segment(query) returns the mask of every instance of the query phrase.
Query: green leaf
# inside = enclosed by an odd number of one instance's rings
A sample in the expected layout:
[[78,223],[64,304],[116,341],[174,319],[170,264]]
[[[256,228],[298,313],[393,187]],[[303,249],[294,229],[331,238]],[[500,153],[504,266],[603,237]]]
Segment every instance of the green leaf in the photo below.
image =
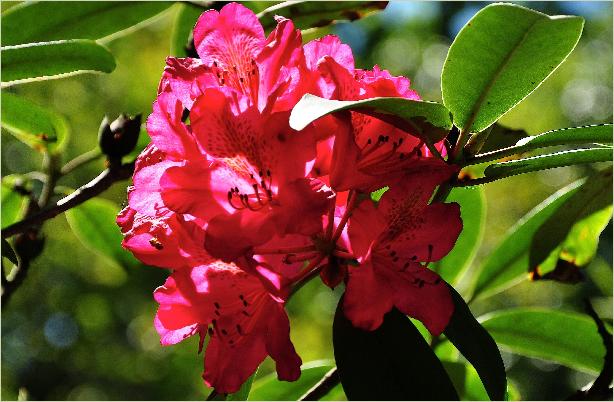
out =
[[304,129],[310,123],[328,114],[345,110],[351,110],[372,115],[400,128],[409,131],[431,143],[437,142],[444,138],[452,127],[451,115],[447,109],[442,105],[434,102],[418,101],[403,98],[381,97],[355,101],[341,101],[324,99],[307,93],[294,107],[290,116],[290,126],[297,131]]
[[70,227],[75,235],[86,248],[101,256],[111,263],[126,267],[138,265],[138,262],[129,252],[122,248],[121,243],[124,238],[114,222],[119,211],[119,207],[114,203],[103,198],[95,197],[78,206],[66,211],[66,217]]
[[231,401],[247,401],[253,384],[254,379],[256,375],[257,371],[246,380],[238,391],[232,394],[227,395],[226,400]]
[[178,6],[180,7],[175,19],[172,32],[170,54],[177,57],[187,57],[186,46],[188,42],[188,39],[199,17],[204,10],[201,8],[189,3],[183,3]]
[[566,151],[505,162],[492,164],[486,168],[484,173],[485,177],[499,179],[525,173],[579,164],[602,162],[607,162],[612,160],[612,148],[593,148],[591,149],[585,149]]
[[1,33],[3,46],[68,39],[99,39],[126,29],[153,17],[174,3],[168,2],[134,2],[130,1],[110,2],[88,2],[84,1],[74,2],[46,2],[25,2],[11,8],[2,14],[2,21]]
[[2,257],[5,257],[14,264],[18,266],[18,259],[16,254],[12,247],[6,239],[2,238],[2,246],[1,251]]
[[473,294],[472,299],[489,296],[507,288],[526,278],[529,267],[529,249],[535,234],[541,225],[561,207],[576,192],[587,179],[581,179],[558,191],[535,207],[517,222],[513,227],[509,229],[505,238],[487,258],[484,262],[473,274],[476,279],[473,288]]
[[336,386],[331,389],[328,393],[321,398],[319,399],[322,401],[347,401],[347,398],[341,384],[337,384]]
[[18,139],[34,149],[40,152],[47,150],[57,153],[61,153],[67,144],[69,131],[68,126],[64,118],[60,115],[35,104],[25,99],[5,91],[2,94],[1,111],[0,115],[2,128],[3,127]]
[[541,276],[545,275],[554,270],[559,258],[577,267],[582,267],[587,265],[595,255],[600,235],[611,218],[612,214],[612,167],[593,175],[556,211],[542,224],[536,232],[530,248],[529,257],[529,264],[531,269],[537,269],[537,273]]
[[317,2],[309,1],[286,1],[268,8],[257,14],[265,30],[269,30],[275,27],[276,23],[274,17],[277,15],[291,19],[297,29],[304,29],[329,25],[339,20],[348,20],[352,21],[363,17],[371,12],[381,10],[386,6],[387,2],[381,1],[321,1]]
[[1,223],[3,228],[8,226],[18,221],[22,215],[25,198],[20,194],[4,183],[6,176],[5,176],[1,185],[1,202],[0,200]]
[[342,309],[343,297],[336,311],[333,326],[333,341],[335,358],[343,387],[349,400],[458,400],[458,396],[449,377],[433,351],[407,317],[395,309],[385,315],[383,324],[375,331],[365,331],[354,327],[346,317]]
[[471,188],[454,188],[446,198],[445,202],[456,202],[460,204],[461,208],[461,216],[463,223],[463,229],[452,251],[441,260],[431,264],[431,269],[438,273],[447,282],[453,285],[458,282],[473,260],[481,243],[483,235],[486,216],[486,200],[483,188],[479,187]]
[[602,367],[605,349],[594,322],[590,317],[578,313],[555,310],[532,308],[516,308],[492,313],[480,318],[482,324],[496,340],[498,344],[514,353],[529,357],[539,358],[559,363],[578,370],[598,373]]
[[296,382],[283,382],[278,380],[275,373],[265,376],[254,382],[251,393],[249,395],[249,400],[297,400],[312,387],[329,371],[334,367],[334,363],[329,360],[323,360],[306,363],[301,368],[301,376]]
[[454,115],[454,124],[464,132],[479,132],[489,126],[533,91],[562,63],[575,47],[580,37],[584,22],[581,17],[569,16],[549,16],[514,4],[492,4],[483,8],[464,26],[455,39],[448,53],[442,72],[442,88],[443,102]]
[[116,67],[113,55],[104,47],[91,40],[78,39],[49,42],[44,42],[13,46],[2,47],[0,51],[3,87],[21,83],[56,78],[87,72],[98,72],[111,73]]
[[[511,155],[518,154],[542,148],[564,145],[573,145],[593,143],[603,144],[612,143],[612,124],[602,124],[597,125],[569,128],[549,131],[538,135],[526,137],[521,139],[512,146],[501,149],[485,152],[467,160],[465,165],[468,165],[496,160]],[[490,149],[485,145],[482,151],[490,151]]]
[[444,331],[445,336],[453,343],[460,352],[472,365],[478,373],[491,400],[504,400],[506,387],[506,379],[505,368],[496,343],[486,330],[482,327],[474,317],[462,297],[457,293],[453,287],[449,286],[454,304],[454,312],[447,327]]

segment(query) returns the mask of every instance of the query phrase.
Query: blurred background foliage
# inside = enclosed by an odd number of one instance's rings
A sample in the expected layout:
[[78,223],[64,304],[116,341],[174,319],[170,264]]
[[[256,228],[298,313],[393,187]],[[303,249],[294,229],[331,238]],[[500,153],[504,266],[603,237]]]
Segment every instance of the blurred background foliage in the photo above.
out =
[[[2,312],[1,399],[95,400],[114,399],[161,400],[204,399],[209,392],[201,380],[202,356],[197,356],[197,339],[189,339],[173,347],[161,347],[152,322],[156,307],[151,292],[165,280],[166,271],[141,265],[128,254],[119,265],[82,246],[62,214],[46,224],[43,230],[46,240],[44,252],[32,265],[26,280]],[[22,85],[9,89],[32,101],[55,110],[66,117],[73,133],[64,161],[96,147],[98,125],[105,114],[114,119],[121,112],[149,115],[169,46],[178,5],[174,5],[142,29],[104,43],[117,58],[117,69],[109,75],[86,75]],[[358,68],[371,68],[375,63],[395,74],[408,76],[424,100],[441,101],[440,74],[448,47],[465,22],[487,3],[483,2],[392,2],[384,11],[351,23],[343,23],[309,33],[310,38],[334,32],[353,48]],[[582,39],[570,57],[540,88],[502,118],[500,123],[535,134],[552,129],[612,121],[612,2],[518,2],[548,14],[575,14],[587,18]],[[519,306],[544,306],[582,312],[582,297],[590,297],[599,315],[612,319],[612,222],[601,237],[598,255],[586,270],[586,280],[574,286],[549,281],[523,282],[503,293],[471,304],[475,315],[501,308]],[[575,166],[518,176],[486,185],[487,223],[484,239],[473,265],[477,266],[499,242],[507,230],[532,207],[563,186],[590,172],[591,167]],[[333,292],[315,280],[289,301],[292,338],[304,362],[332,358],[331,325],[340,289]],[[594,374],[578,372],[549,362],[503,353],[509,378],[524,399],[563,399],[595,378]],[[42,157],[3,131],[1,154],[2,176],[39,170]],[[59,184],[74,189],[94,177],[105,167],[100,159],[62,178]],[[127,182],[121,182],[102,195],[119,209],[125,201]],[[257,373],[257,379],[273,372],[273,363],[268,358]],[[260,10],[272,3],[256,2],[248,6]],[[2,2],[3,10],[16,3]]]

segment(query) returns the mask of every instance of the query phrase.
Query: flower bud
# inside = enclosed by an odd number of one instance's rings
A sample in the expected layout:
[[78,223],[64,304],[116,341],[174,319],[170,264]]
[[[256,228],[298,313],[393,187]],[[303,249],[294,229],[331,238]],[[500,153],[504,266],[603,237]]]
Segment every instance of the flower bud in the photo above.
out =
[[101,123],[99,131],[99,145],[103,153],[111,159],[118,159],[130,153],[135,147],[137,143],[140,131],[141,121],[141,114],[131,118],[122,113],[118,118],[109,124],[108,118],[105,116]]

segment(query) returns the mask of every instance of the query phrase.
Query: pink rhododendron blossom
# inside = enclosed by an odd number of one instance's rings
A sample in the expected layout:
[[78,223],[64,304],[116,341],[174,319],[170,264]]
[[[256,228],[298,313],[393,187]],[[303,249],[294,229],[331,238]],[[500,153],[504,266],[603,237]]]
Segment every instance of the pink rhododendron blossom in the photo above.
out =
[[350,219],[349,233],[354,252],[361,265],[357,267],[350,267],[344,302],[344,312],[356,327],[372,330],[380,326],[384,315],[394,307],[407,314],[422,321],[432,334],[437,335],[444,330],[453,311],[453,304],[447,286],[436,273],[432,272],[421,263],[440,260],[451,250],[462,228],[458,204],[427,203],[435,187],[450,176],[450,171],[442,170],[425,176],[412,175],[398,183],[383,195],[377,207],[368,202],[360,204]]
[[233,265],[212,261],[207,264],[189,269],[176,271],[153,294],[160,305],[155,320],[156,328],[160,334],[162,343],[166,345],[174,344],[192,335],[198,334],[201,338],[201,348],[206,335],[211,336],[205,354],[203,379],[220,393],[232,393],[237,391],[268,354],[275,360],[279,380],[294,381],[299,377],[301,361],[290,340],[290,331],[288,318],[283,306],[283,301],[272,297],[264,288],[259,280]]
[[[427,204],[435,188],[459,171],[442,159],[446,156],[443,142],[434,145],[441,155],[432,155],[420,136],[381,116],[348,111],[319,119],[298,133],[289,127],[289,113],[302,96],[308,93],[331,99],[356,100],[377,97],[400,97],[419,100],[408,79],[394,76],[376,66],[371,70],[356,69],[351,49],[332,34],[303,45],[300,31],[287,19],[276,16],[277,26],[267,37],[254,12],[232,2],[218,11],[203,12],[194,29],[194,42],[199,58],[168,58],[146,128],[153,142],[138,157],[127,206],[116,219],[124,235],[123,245],[144,263],[174,270],[164,285],[154,292],[160,306],[154,323],[164,345],[173,344],[198,333],[202,348],[205,337],[210,336],[205,355],[204,381],[221,393],[235,393],[268,354],[276,361],[278,378],[291,381],[299,378],[301,362],[289,338],[289,321],[283,305],[301,285],[318,274],[325,285],[334,288],[345,282],[344,312],[355,326],[372,330],[381,324],[384,314],[395,306],[401,311],[422,321],[436,335],[446,327],[453,309],[447,286],[425,265],[441,258],[451,250],[462,227],[457,204]],[[368,193],[386,186],[391,187],[376,207]]]

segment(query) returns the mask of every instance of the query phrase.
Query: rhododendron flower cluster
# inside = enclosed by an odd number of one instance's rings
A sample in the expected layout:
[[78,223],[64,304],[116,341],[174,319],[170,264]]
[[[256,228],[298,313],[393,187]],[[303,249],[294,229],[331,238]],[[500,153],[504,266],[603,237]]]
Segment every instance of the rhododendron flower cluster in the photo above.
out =
[[[290,20],[277,16],[277,26],[267,37],[255,14],[243,6],[231,2],[220,10],[203,12],[194,29],[194,42],[199,58],[168,58],[147,127],[152,142],[138,158],[127,206],[118,217],[126,248],[144,263],[173,270],[164,285],[153,292],[159,307],[154,323],[164,345],[174,344],[192,335],[199,335],[201,350],[207,338],[203,378],[220,393],[234,393],[268,355],[275,360],[279,379],[293,381],[299,377],[301,361],[290,339],[290,324],[283,306],[297,286],[319,274],[326,286],[335,287],[345,282],[344,312],[355,326],[369,331],[380,327],[384,315],[394,307],[423,322],[434,335],[443,332],[454,309],[446,283],[426,265],[443,257],[451,250],[462,228],[458,204],[428,203],[436,187],[456,173],[457,169],[429,151],[420,137],[374,117],[351,111],[321,118],[300,132],[289,128],[289,113],[305,93],[330,99],[355,100],[382,96],[420,99],[405,77],[394,77],[377,66],[368,71],[355,68],[351,49],[332,35],[303,44],[300,32]],[[377,205],[370,199],[369,192],[389,186]],[[445,148],[441,142],[434,145],[445,156]]]

